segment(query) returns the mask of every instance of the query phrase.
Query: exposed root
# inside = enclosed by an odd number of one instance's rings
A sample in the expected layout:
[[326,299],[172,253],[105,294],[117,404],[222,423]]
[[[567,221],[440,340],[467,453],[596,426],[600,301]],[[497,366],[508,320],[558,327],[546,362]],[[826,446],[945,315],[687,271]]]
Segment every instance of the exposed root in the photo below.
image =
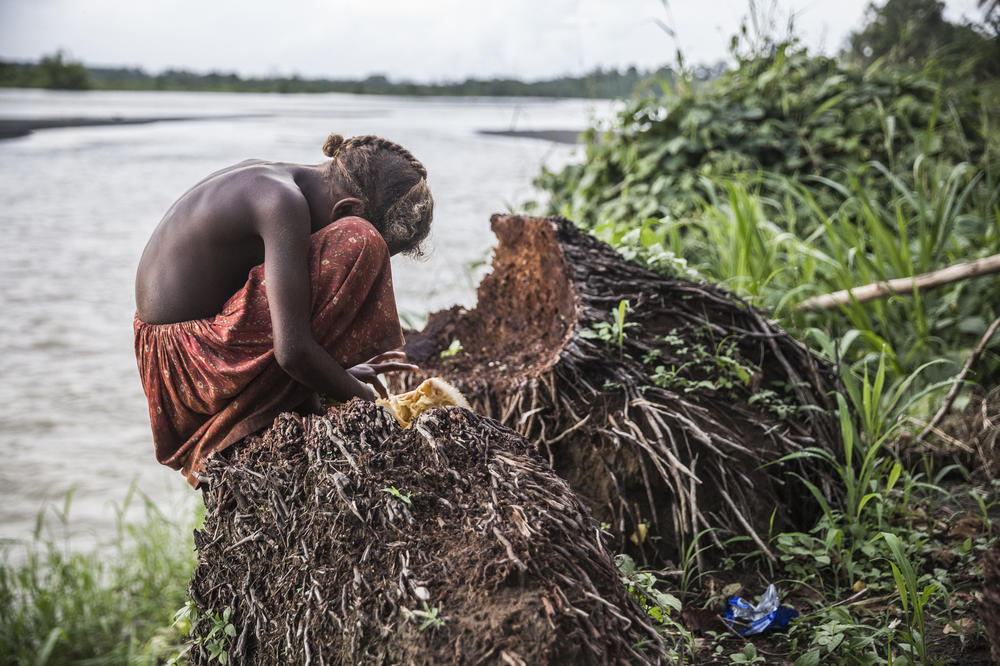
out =
[[[663,648],[645,613],[629,598],[590,513],[524,438],[488,419],[458,407],[430,410],[404,431],[383,407],[355,401],[322,417],[280,416],[268,432],[208,461],[207,519],[195,536],[200,560],[191,588],[191,597],[204,612],[231,608],[236,634],[230,646],[231,664],[634,664],[665,663]],[[208,651],[197,647],[192,662],[208,664]],[[210,621],[195,626],[198,637],[210,631]]]

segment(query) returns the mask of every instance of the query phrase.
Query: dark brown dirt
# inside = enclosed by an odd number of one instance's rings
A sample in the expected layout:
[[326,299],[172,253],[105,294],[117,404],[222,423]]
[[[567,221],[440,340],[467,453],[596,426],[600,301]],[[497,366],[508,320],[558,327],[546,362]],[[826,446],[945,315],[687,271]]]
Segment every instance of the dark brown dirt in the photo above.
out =
[[986,634],[991,645],[991,652],[994,663],[1000,664],[1000,541],[996,541],[983,558],[984,587],[979,606],[979,614]]
[[[282,414],[268,432],[209,461],[205,527],[196,534],[199,563],[189,592],[204,614],[230,608],[237,633],[230,647],[231,662],[242,664],[625,664],[662,663],[663,651],[643,612],[630,600],[589,512],[523,437],[461,407],[430,410],[404,432],[384,408],[355,401],[322,417]],[[444,625],[420,627],[434,608]],[[207,653],[196,652],[192,663],[208,664]],[[211,627],[202,620],[195,633],[203,636]],[[653,639],[641,651],[632,646],[642,639]]]
[[[716,542],[730,535],[749,535],[763,549],[773,510],[775,530],[809,528],[816,509],[806,488],[789,473],[808,478],[831,497],[831,469],[801,460],[777,464],[779,458],[811,446],[834,450],[838,431],[826,410],[835,379],[830,368],[745,303],[714,286],[664,278],[627,260],[565,219],[494,215],[490,223],[499,240],[491,273],[480,283],[476,309],[455,308],[432,315],[423,331],[407,333],[406,352],[423,370],[392,387],[399,392],[430,376],[444,376],[466,394],[475,409],[526,435],[602,521],[609,523],[618,540],[614,548],[638,551],[640,561],[661,561],[673,556],[676,548],[709,527]],[[624,298],[630,305],[623,344],[586,336],[612,320],[611,312]],[[739,379],[718,357],[727,356],[749,372]],[[661,541],[643,541],[636,528],[644,521]],[[441,357],[455,339],[463,345],[460,354]],[[658,366],[664,368],[658,383],[653,376]]]

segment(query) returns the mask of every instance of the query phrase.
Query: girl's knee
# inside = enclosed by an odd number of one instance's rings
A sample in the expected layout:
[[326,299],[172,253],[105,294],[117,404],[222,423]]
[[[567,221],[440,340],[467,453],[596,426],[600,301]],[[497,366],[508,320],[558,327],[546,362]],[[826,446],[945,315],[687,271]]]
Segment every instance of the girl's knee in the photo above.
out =
[[364,257],[381,262],[388,258],[389,254],[385,241],[371,223],[359,217],[345,217],[337,220],[312,235],[312,252],[317,252],[324,256],[334,256],[356,260]]

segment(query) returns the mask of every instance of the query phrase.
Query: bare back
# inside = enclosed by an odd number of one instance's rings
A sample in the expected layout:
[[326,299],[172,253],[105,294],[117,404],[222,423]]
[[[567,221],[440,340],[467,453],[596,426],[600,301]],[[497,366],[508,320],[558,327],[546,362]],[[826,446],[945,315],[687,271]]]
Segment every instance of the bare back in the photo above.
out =
[[[274,224],[275,220],[261,220],[270,210],[286,208],[285,204],[303,206],[304,195],[295,180],[302,166],[249,160],[213,173],[186,192],[168,211],[154,231],[140,259],[135,284],[137,313],[140,320],[152,324],[172,323],[209,317],[219,313],[223,305],[247,280],[250,269],[264,261],[264,241],[260,232],[263,223]],[[289,224],[288,232],[308,235],[309,231]]]
[[[402,353],[388,352],[347,369],[314,337],[312,295],[326,293],[337,278],[320,269],[313,270],[308,258],[314,247],[343,259],[352,257],[351,251],[366,251],[370,264],[366,269],[389,286],[387,299],[392,299],[387,257],[393,252],[383,237],[372,236],[377,230],[364,219],[373,190],[395,192],[382,206],[388,211],[415,191],[426,199],[415,204],[424,226],[413,227],[425,235],[431,209],[422,166],[405,150],[376,137],[359,137],[342,155],[345,160],[358,150],[363,154],[355,166],[368,176],[363,193],[340,161],[309,165],[248,160],[213,173],[186,192],[171,207],[153,232],[140,260],[135,281],[137,318],[146,324],[168,324],[210,318],[220,313],[227,300],[245,285],[254,266],[262,265],[266,278],[267,314],[270,319],[273,360],[288,376],[317,394],[329,395],[344,401],[357,397],[369,400],[386,391],[377,378],[380,372],[416,369],[400,361]],[[351,243],[351,247],[333,247],[313,233],[343,219],[343,229],[362,228],[365,241],[333,235],[337,243]],[[372,178],[370,153],[399,167],[380,180]],[[368,335],[383,339],[399,329],[395,318]],[[331,158],[345,142],[339,135],[330,135],[323,151]],[[418,182],[400,190],[400,169]],[[369,289],[373,283],[360,278],[355,289]],[[379,312],[394,312],[394,306]],[[415,243],[424,236],[417,233]],[[410,247],[401,242],[399,249]]]

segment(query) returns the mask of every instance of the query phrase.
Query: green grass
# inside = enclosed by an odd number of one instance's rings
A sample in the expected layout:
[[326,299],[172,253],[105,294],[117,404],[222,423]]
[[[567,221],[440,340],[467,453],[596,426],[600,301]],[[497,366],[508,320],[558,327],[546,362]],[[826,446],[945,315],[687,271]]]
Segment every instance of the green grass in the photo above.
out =
[[[719,609],[728,593],[719,591],[749,577],[762,589],[768,580],[776,583],[783,602],[802,612],[785,634],[766,634],[751,639],[767,650],[766,664],[783,661],[799,664],[932,664],[954,659],[966,643],[982,640],[973,606],[975,592],[983,586],[978,561],[995,539],[989,521],[997,488],[951,494],[943,484],[944,475],[961,470],[955,464],[937,472],[924,461],[902,461],[888,444],[905,424],[917,374],[892,385],[886,382],[886,367],[881,358],[871,372],[841,365],[845,389],[837,395],[844,447],[834,454],[816,449],[798,455],[812,458],[835,469],[843,502],[831,505],[816,488],[810,487],[824,514],[810,531],[769,535],[769,544],[778,556],[778,563],[768,562],[759,551],[740,554],[737,543],[727,542],[723,552],[710,553],[712,559],[723,564],[715,571],[702,571],[689,556],[669,580],[652,571],[639,571],[625,555],[616,559],[632,594],[658,624],[678,660],[691,663],[703,661],[745,663],[759,652],[747,653],[745,642],[723,631],[710,631],[697,642],[676,618],[681,603],[669,594],[683,589],[684,608]],[[942,526],[973,515],[985,526],[976,536],[954,538]],[[651,603],[663,594],[676,602],[671,605]],[[947,638],[949,625],[957,636]]]
[[[174,614],[187,601],[187,585],[195,565],[192,531],[199,516],[189,507],[180,518],[165,517],[149,499],[133,487],[116,510],[116,530],[113,540],[85,552],[76,551],[68,538],[72,492],[68,493],[62,507],[48,507],[40,511],[32,539],[3,546],[0,568],[0,664],[110,664],[154,664],[174,651],[184,638],[171,628]],[[125,520],[130,507],[139,502],[143,517],[135,523]]]
[[[914,167],[914,186],[894,179],[895,198],[881,202],[854,177],[846,187],[827,180],[804,183],[761,174],[702,181],[705,198],[699,210],[684,218],[649,219],[639,222],[609,220],[597,226],[593,232],[628,256],[664,273],[723,284],[756,305],[773,310],[785,327],[804,335],[808,329],[819,328],[832,338],[855,337],[849,358],[855,361],[874,355],[884,355],[890,378],[901,378],[932,359],[948,362],[924,374],[929,382],[939,380],[958,370],[967,350],[973,347],[1000,309],[993,295],[1000,290],[1000,280],[995,276],[864,303],[850,302],[837,309],[815,313],[798,312],[795,306],[808,297],[901,277],[908,277],[1000,252],[1000,178],[986,186],[987,172],[964,164],[948,169],[919,158]],[[818,183],[837,190],[840,203],[825,209],[813,194]],[[1000,356],[995,351],[985,360],[984,373],[1000,377]],[[760,181],[772,180],[771,189],[784,188],[781,201],[762,195]],[[886,167],[874,162],[863,169],[883,173]]]

